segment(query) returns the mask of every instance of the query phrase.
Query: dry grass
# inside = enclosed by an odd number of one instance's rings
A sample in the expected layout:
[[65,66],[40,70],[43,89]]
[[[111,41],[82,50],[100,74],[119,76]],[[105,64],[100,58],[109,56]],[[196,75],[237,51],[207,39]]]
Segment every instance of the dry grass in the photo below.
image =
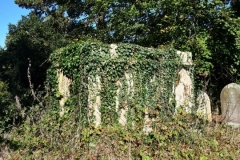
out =
[[192,117],[187,115],[181,115],[172,119],[172,121],[160,119],[154,124],[152,133],[145,135],[142,131],[142,127],[136,125],[134,129],[126,128],[117,125],[105,126],[95,128],[91,126],[82,128],[74,123],[71,115],[65,119],[59,129],[57,121],[49,120],[52,118],[46,115],[43,120],[35,124],[26,124],[14,129],[4,141],[6,145],[1,145],[1,153],[2,159],[65,159],[63,160],[84,159],[94,160],[103,159],[117,160],[140,159],[236,159],[240,159],[240,129],[229,127],[223,124],[214,123],[206,123],[200,119],[192,119]]

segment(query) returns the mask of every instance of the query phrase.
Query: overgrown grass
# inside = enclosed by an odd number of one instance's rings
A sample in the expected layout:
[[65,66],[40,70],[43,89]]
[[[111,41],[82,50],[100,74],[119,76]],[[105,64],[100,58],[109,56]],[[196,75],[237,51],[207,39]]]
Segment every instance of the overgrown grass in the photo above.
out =
[[106,126],[101,126],[97,128],[90,124],[89,127],[83,127],[80,122],[75,122],[75,113],[70,113],[61,119],[57,113],[49,112],[42,116],[41,120],[35,123],[26,122],[22,125],[12,130],[7,137],[1,139],[2,154],[7,151],[9,152],[8,159],[122,159],[120,160],[129,159],[199,159],[203,160],[208,159],[240,159],[240,130],[223,125],[208,123],[203,120],[196,117],[196,116],[183,113],[170,117],[164,116],[152,123],[153,131],[147,135],[143,133],[143,126],[139,126],[135,123],[133,128],[110,124]]

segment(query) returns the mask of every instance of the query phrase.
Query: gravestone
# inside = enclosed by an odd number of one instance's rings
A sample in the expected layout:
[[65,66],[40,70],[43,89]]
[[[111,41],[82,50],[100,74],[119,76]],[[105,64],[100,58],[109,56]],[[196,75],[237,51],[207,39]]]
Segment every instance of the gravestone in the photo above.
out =
[[211,106],[210,99],[208,95],[206,93],[202,91],[200,91],[199,95],[198,93],[197,102],[198,107],[197,111],[197,115],[202,117],[209,121],[210,122],[212,121]]
[[223,88],[220,95],[221,103],[221,109],[222,113],[223,121],[229,124],[240,124],[240,87],[238,84],[232,83],[230,84],[229,84]]

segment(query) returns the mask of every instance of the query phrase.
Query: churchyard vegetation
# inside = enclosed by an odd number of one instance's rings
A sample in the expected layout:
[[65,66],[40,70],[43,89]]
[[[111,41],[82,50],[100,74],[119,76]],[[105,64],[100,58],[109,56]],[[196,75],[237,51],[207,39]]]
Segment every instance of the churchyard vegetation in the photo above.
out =
[[[218,115],[217,106],[221,89],[230,82],[238,83],[240,79],[239,70],[240,54],[240,27],[239,0],[214,0],[210,1],[200,0],[143,0],[131,1],[109,0],[64,1],[60,0],[15,0],[16,5],[32,10],[28,16],[23,16],[16,25],[10,24],[4,48],[0,48],[0,143],[0,156],[9,159],[144,159],[240,159],[240,133],[239,129],[212,122],[208,122],[200,117],[180,110],[178,114],[174,114],[174,101],[168,103],[171,98],[172,84],[177,81],[176,71],[181,65],[173,53],[177,50],[192,52],[194,65],[189,70],[193,71],[196,90],[201,90],[207,92],[212,102],[212,112]],[[130,100],[131,96],[120,94],[120,101],[127,101],[131,109],[130,115],[134,114],[134,118],[129,117],[127,125],[122,126],[117,123],[117,113],[110,107],[116,104],[111,100],[116,94],[112,91],[117,88],[114,84],[118,81],[127,69],[135,72],[145,71],[138,79],[137,98]],[[103,125],[95,127],[93,121],[89,120],[87,107],[88,99],[87,87],[88,75],[94,76],[100,73],[103,78],[102,104]],[[71,97],[65,103],[66,114],[60,116],[59,100],[63,97],[57,90],[57,69],[62,69],[65,75],[73,81],[70,87]],[[161,83],[166,89],[160,98],[156,100],[157,84],[148,83],[154,74],[162,72]],[[143,131],[143,116],[146,108],[148,108],[150,117],[154,119],[151,132],[146,135]],[[121,57],[113,58],[106,54],[109,50],[106,44],[113,44],[120,46],[116,50]],[[149,91],[141,84],[149,84]],[[122,89],[127,91],[125,82]],[[144,97],[148,92],[150,97]],[[94,53],[90,50],[100,51]]]

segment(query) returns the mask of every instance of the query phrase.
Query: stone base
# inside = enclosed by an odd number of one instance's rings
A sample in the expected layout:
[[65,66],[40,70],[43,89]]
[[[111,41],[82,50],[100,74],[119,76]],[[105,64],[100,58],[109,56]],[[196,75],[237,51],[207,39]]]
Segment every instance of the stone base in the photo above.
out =
[[240,128],[240,123],[228,122],[226,124],[233,127],[234,128]]

